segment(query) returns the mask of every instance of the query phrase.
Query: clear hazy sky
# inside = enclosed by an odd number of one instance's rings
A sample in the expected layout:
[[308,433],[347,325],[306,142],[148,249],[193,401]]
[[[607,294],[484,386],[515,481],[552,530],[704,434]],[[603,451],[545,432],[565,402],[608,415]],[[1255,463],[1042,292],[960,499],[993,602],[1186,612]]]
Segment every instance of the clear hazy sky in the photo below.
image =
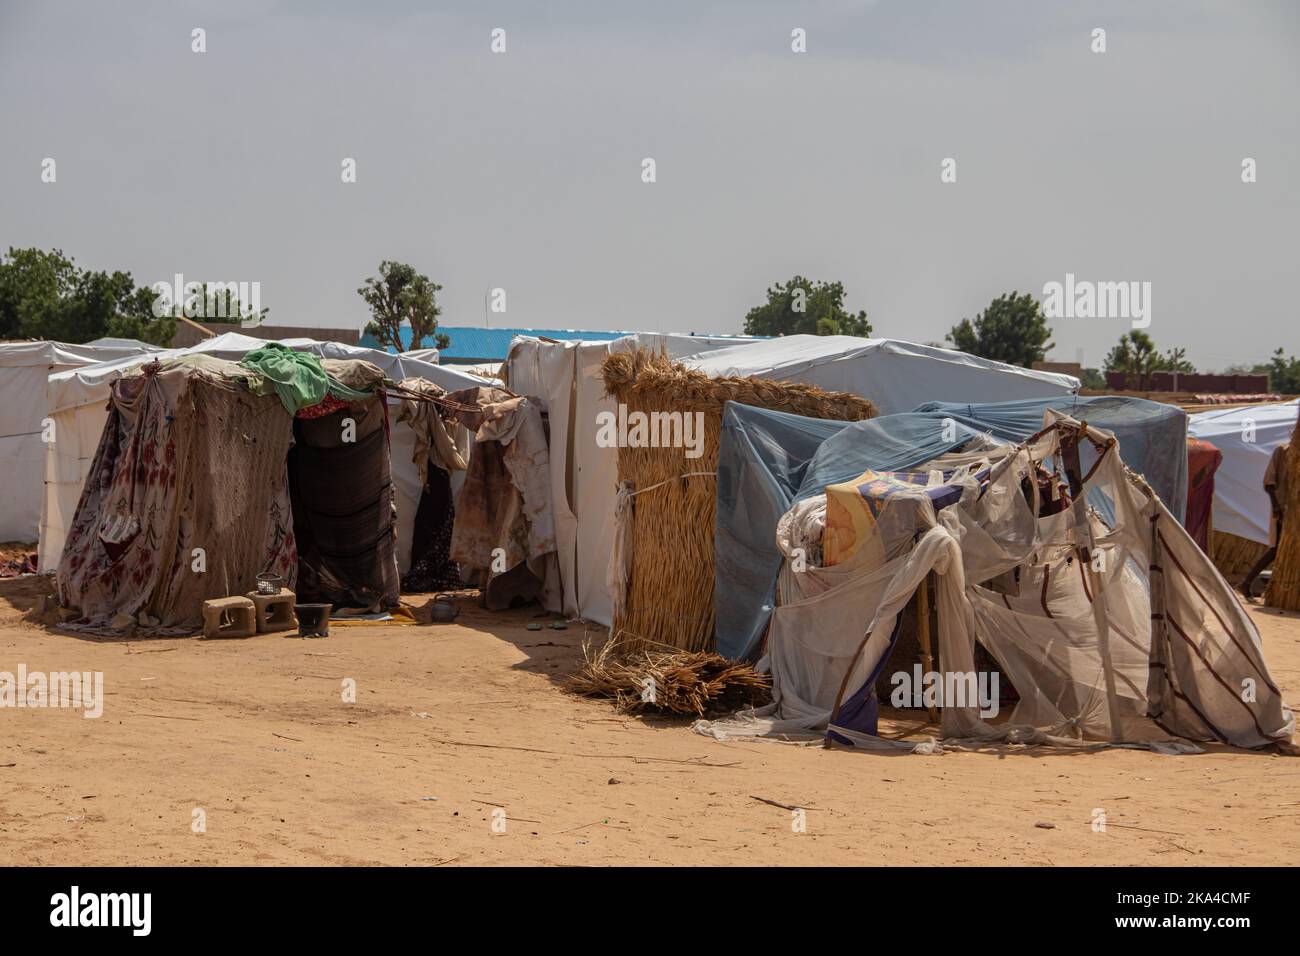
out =
[[[867,309],[878,335],[931,342],[1005,290],[1034,291],[1070,272],[1084,280],[1152,282],[1152,334],[1160,348],[1182,345],[1203,369],[1263,359],[1279,345],[1300,353],[1300,4],[1293,2],[812,2],[363,2],[0,2],[0,245],[60,247],[87,267],[130,270],[137,280],[259,281],[272,324],[361,326],[367,314],[355,290],[384,257],[409,261],[443,285],[444,325],[483,325],[486,290],[505,288],[508,310],[494,326],[735,332],[768,285],[797,273],[845,282],[849,307]],[[1121,319],[1057,319],[1053,359],[1097,364],[1129,323]],[[957,183],[940,183],[940,161],[957,159]],[[357,160],[357,183],[340,182],[344,157]],[[1258,182],[1241,182],[1242,158],[1256,159]],[[207,53],[190,52],[193,28],[206,29]],[[57,160],[57,183],[41,183],[43,158]],[[507,53],[490,52],[491,30],[506,30]],[[807,31],[807,53],[791,52],[792,29]],[[642,158],[655,158],[657,182],[641,182]],[[1107,52],[1090,51],[1095,27],[1106,29]]]

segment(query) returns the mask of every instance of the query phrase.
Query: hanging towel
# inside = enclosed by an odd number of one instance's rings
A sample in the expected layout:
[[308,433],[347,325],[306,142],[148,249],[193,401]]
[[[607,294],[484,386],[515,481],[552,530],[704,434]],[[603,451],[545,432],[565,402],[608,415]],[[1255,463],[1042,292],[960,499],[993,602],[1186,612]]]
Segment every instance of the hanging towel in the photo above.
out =
[[265,345],[245,355],[239,364],[260,375],[270,382],[285,408],[292,415],[305,407],[317,405],[329,394],[346,401],[358,401],[369,397],[369,393],[357,391],[330,377],[325,371],[319,357],[310,353],[296,351],[278,342],[269,342]]

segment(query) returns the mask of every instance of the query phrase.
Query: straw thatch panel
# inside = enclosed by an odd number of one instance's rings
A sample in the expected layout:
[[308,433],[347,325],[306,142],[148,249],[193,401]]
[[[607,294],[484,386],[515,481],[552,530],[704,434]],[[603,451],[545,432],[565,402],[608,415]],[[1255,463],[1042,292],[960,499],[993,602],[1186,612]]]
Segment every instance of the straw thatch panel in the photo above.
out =
[[1211,549],[1211,558],[1222,575],[1231,582],[1239,582],[1267,549],[1267,545],[1229,533],[1216,530],[1212,532]]
[[642,350],[611,355],[602,362],[606,392],[629,411],[703,413],[704,430],[703,455],[688,459],[682,448],[622,447],[618,448],[618,481],[631,481],[636,490],[631,545],[631,572],[624,609],[613,618],[613,635],[630,653],[667,647],[699,652],[713,649],[714,536],[716,501],[716,472],[723,410],[727,400],[810,417],[850,421],[874,417],[875,405],[859,396],[825,391],[815,386],[754,378],[712,377],[671,361],[663,354]]
[[1285,500],[1281,501],[1285,517],[1270,584],[1265,594],[1265,605],[1300,612],[1300,422],[1298,422],[1285,457],[1286,476],[1285,487]]

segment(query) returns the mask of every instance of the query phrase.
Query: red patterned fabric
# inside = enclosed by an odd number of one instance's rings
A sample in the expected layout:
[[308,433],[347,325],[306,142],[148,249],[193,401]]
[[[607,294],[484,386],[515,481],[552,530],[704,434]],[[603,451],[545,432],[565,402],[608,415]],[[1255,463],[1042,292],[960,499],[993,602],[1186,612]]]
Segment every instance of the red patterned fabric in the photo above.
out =
[[1188,438],[1188,497],[1184,528],[1202,550],[1208,552],[1214,489],[1214,477],[1222,460],[1222,452],[1211,443],[1198,439]]
[[56,580],[62,604],[81,609],[80,627],[118,630],[143,613],[158,629],[185,630],[200,627],[202,600],[252,591],[259,570],[277,572],[292,588],[298,564],[287,483],[286,457],[292,436],[292,420],[274,395],[257,396],[225,379],[209,377],[186,368],[159,369],[157,364],[113,384],[108,420],[69,533]]

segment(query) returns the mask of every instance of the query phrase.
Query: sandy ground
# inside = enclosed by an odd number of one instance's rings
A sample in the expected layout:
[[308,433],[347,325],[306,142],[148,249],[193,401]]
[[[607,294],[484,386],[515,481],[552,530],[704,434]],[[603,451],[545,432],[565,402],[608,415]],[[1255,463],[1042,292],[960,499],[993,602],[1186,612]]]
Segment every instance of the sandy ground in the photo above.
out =
[[[0,583],[0,671],[102,670],[106,704],[99,720],[68,710],[0,709],[0,860],[31,864],[758,864],[1294,864],[1300,861],[1300,759],[1219,749],[1199,756],[1164,757],[1134,750],[1070,755],[1033,750],[890,757],[768,743],[720,743],[692,734],[683,721],[621,718],[604,702],[573,698],[556,685],[578,657],[584,629],[527,631],[536,609],[493,615],[466,604],[455,626],[337,628],[324,640],[269,635],[243,641],[84,639],[24,622],[37,585],[28,578]],[[1274,678],[1300,703],[1300,617],[1256,609]],[[806,832],[794,832],[791,812],[754,798],[805,807]],[[340,689],[347,677],[356,681],[356,703],[344,703]],[[1106,832],[1093,832],[1094,807],[1106,813]],[[505,832],[493,832],[494,807],[504,812]],[[206,832],[195,833],[195,809],[202,810]]]

